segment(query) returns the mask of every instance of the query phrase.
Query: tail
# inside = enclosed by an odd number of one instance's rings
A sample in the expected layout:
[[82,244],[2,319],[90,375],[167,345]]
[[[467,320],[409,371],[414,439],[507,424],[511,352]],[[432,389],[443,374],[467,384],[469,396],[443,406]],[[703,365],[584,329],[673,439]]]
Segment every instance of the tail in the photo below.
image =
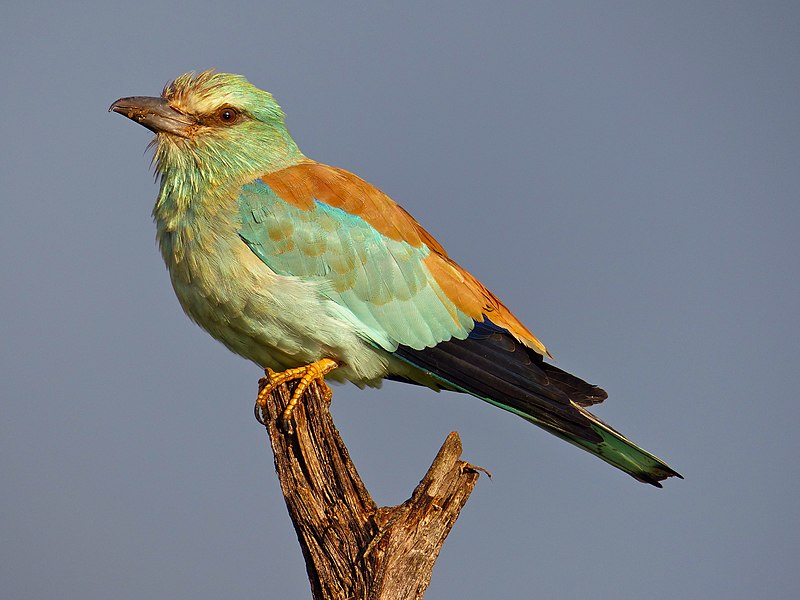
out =
[[660,482],[672,476],[683,477],[661,460],[641,448],[588,411],[585,406],[601,402],[608,396],[603,390],[544,362],[541,356],[520,343],[505,331],[490,323],[479,323],[467,339],[443,342],[432,348],[416,350],[401,345],[394,355],[423,371],[428,376],[432,376],[443,388],[467,393],[519,416],[564,440],[591,453],[642,482],[661,487]]
[[569,433],[564,432],[542,424],[536,421],[535,417],[527,415],[524,418],[566,441],[593,454],[608,463],[630,475],[639,481],[661,488],[661,481],[673,476],[683,479],[681,475],[657,457],[643,449],[585,409],[580,406],[578,410],[592,423],[591,429],[601,437],[600,442],[590,441]]

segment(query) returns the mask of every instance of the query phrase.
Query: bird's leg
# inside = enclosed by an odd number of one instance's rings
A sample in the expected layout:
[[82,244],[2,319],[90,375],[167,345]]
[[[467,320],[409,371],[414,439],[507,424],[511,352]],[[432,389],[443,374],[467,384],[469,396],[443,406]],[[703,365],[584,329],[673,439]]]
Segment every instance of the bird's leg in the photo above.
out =
[[328,358],[324,358],[304,366],[290,369],[277,373],[268,368],[267,373],[270,380],[260,390],[257,399],[257,406],[263,409],[266,405],[266,396],[284,383],[295,380],[299,381],[290,399],[279,420],[279,426],[284,432],[289,434],[293,433],[291,418],[292,413],[304,392],[313,381],[319,379],[325,387],[325,395],[329,401],[333,393],[324,382],[324,376],[331,371],[339,366],[337,362]]

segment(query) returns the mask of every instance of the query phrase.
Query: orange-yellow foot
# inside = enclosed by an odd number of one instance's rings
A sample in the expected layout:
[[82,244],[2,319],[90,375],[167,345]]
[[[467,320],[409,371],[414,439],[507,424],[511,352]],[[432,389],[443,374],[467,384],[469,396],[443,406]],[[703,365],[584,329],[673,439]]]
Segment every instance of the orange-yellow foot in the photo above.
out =
[[320,380],[325,388],[325,395],[329,401],[333,393],[324,382],[324,376],[340,365],[332,359],[324,358],[310,364],[300,367],[290,369],[277,373],[268,368],[267,373],[270,381],[259,391],[257,399],[257,406],[263,409],[266,405],[266,396],[283,384],[290,381],[299,380],[291,397],[279,420],[279,426],[286,434],[293,434],[291,415],[300,399],[310,384],[315,380]]

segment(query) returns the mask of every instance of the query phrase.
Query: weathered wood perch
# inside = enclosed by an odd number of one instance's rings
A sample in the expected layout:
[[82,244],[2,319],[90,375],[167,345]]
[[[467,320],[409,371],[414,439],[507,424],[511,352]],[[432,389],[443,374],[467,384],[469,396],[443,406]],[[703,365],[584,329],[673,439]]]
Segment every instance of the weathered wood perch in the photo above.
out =
[[[256,403],[256,417],[267,428],[275,459],[275,465],[287,507],[300,543],[315,600],[401,600],[422,598],[431,578],[433,567],[443,543],[475,485],[481,469],[460,460],[462,446],[457,432],[450,433],[425,476],[407,501],[396,507],[378,507],[363,484],[330,415],[324,386],[312,383],[293,414],[295,425],[293,435],[283,434],[276,422],[290,398],[292,383],[280,387],[265,397],[266,405],[263,409]],[[260,380],[260,390],[266,382],[267,378]]]

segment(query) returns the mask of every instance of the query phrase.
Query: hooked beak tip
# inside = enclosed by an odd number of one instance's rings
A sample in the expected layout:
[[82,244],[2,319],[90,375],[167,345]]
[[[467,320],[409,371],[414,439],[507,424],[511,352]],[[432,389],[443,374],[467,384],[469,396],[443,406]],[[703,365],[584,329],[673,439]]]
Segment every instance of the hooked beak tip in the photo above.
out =
[[120,98],[110,105],[108,112],[116,112],[134,121],[156,133],[169,133],[188,138],[191,129],[196,123],[192,117],[181,112],[172,107],[164,97],[155,97],[135,96],[131,97]]

